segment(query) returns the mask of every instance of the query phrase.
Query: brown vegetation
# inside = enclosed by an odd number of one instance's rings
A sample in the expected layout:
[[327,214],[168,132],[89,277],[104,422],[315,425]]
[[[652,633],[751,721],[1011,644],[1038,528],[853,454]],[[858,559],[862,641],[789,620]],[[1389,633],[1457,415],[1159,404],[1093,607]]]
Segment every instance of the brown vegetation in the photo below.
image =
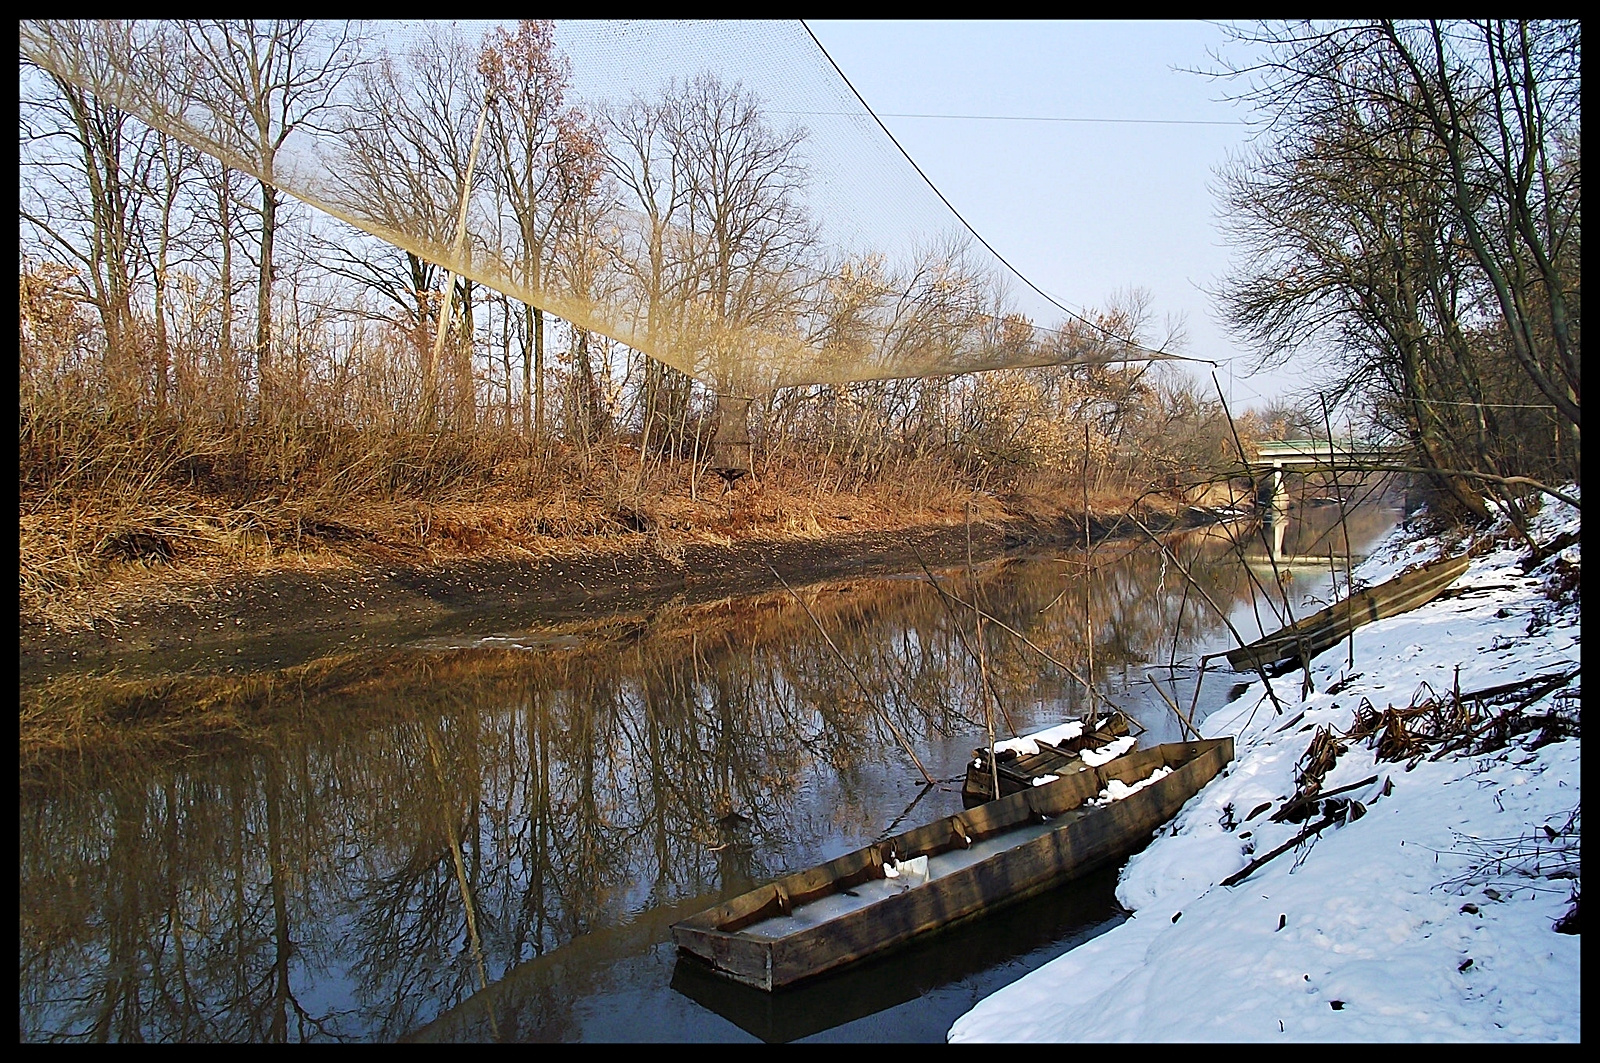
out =
[[[574,97],[548,23],[526,22],[477,40],[455,28],[386,52],[350,24],[192,21],[165,23],[30,23],[29,38],[53,57],[24,68],[23,251],[20,279],[19,580],[23,626],[71,629],[120,616],[130,604],[180,598],[266,574],[650,553],[675,562],[697,547],[1079,513],[1085,504],[1113,511],[1152,493],[1176,503],[1191,484],[1226,476],[1235,452],[1217,405],[1181,378],[1111,357],[1137,350],[1151,323],[1147,298],[1136,291],[1048,336],[1002,304],[995,281],[958,243],[932,243],[907,265],[875,255],[835,264],[805,206],[804,129],[776,127],[752,93],[709,74],[610,109]],[[314,135],[346,104],[356,120],[336,138],[341,195],[385,216],[396,246],[327,222],[263,179],[295,162],[295,136]],[[1080,364],[810,385],[783,383],[783,365],[751,362],[747,340],[781,332],[837,360],[844,380],[902,366],[929,373],[956,347],[999,367],[1028,359]],[[179,135],[159,85],[125,111],[100,86],[96,49],[135,48],[173,74],[194,114],[211,114],[225,146]],[[504,266],[500,292],[422,257],[407,233]],[[585,307],[638,308],[641,352],[592,329]],[[520,306],[504,291],[566,294]]]

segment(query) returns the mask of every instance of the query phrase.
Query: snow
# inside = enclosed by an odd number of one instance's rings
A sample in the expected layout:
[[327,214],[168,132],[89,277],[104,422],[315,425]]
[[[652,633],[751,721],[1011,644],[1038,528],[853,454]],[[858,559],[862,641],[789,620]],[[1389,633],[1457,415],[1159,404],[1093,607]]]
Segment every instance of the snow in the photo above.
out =
[[1120,780],[1110,780],[1107,786],[1094,798],[1089,799],[1086,803],[1091,805],[1102,806],[1121,800],[1137,792],[1171,774],[1173,769],[1169,767],[1156,768],[1149,776],[1128,785]]
[[[949,1029],[949,1041],[1454,1041],[1578,1042],[1581,1038],[1580,937],[1552,929],[1569,908],[1580,880],[1549,875],[1565,867],[1577,872],[1581,783],[1578,736],[1542,743],[1534,730],[1491,752],[1379,761],[1372,739],[1351,740],[1322,782],[1323,794],[1377,775],[1376,781],[1341,794],[1366,809],[1262,865],[1232,887],[1220,883],[1313,825],[1270,819],[1296,788],[1296,765],[1319,727],[1347,733],[1360,706],[1403,708],[1432,694],[1479,690],[1544,674],[1573,672],[1580,658],[1580,608],[1575,595],[1550,597],[1553,582],[1582,561],[1576,544],[1524,574],[1518,565],[1527,550],[1502,527],[1444,599],[1357,630],[1351,667],[1345,643],[1319,656],[1311,667],[1315,691],[1302,696],[1299,670],[1273,681],[1285,714],[1277,715],[1259,682],[1201,724],[1207,736],[1234,735],[1236,758],[1122,871],[1116,895],[1132,917],[979,1002]],[[1397,527],[1356,573],[1370,587],[1410,566],[1464,549],[1465,543],[1419,538]],[[1532,528],[1539,543],[1579,527],[1579,514],[1564,503],[1547,501]],[[1581,694],[1581,678],[1525,707],[1525,713],[1543,714]]]
[[1014,750],[1021,756],[1030,756],[1039,752],[1039,742],[1043,741],[1054,745],[1060,742],[1081,736],[1084,726],[1081,720],[1073,720],[1032,734],[995,743],[994,750],[997,755],[1008,750]]
[[1124,736],[1113,741],[1105,746],[1098,749],[1088,749],[1081,752],[1080,757],[1084,762],[1092,767],[1099,767],[1122,755],[1132,749],[1137,741],[1133,736]]

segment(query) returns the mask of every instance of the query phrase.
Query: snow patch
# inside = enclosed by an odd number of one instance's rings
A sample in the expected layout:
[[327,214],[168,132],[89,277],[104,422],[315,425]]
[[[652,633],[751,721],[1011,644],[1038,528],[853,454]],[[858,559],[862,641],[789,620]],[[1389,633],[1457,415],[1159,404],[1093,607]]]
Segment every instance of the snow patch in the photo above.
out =
[[[1270,813],[1296,792],[1303,754],[1317,727],[1344,735],[1360,706],[1404,708],[1419,701],[1578,669],[1582,614],[1577,594],[1549,596],[1553,558],[1526,575],[1519,566],[1527,548],[1504,526],[1455,586],[1477,589],[1356,630],[1353,668],[1344,645],[1312,662],[1313,692],[1303,695],[1299,672],[1271,681],[1286,715],[1278,715],[1260,682],[1201,724],[1206,735],[1235,737],[1235,757],[1120,874],[1116,897],[1135,916],[982,1000],[950,1027],[949,1041],[1171,1041],[1576,1042],[1581,1040],[1581,938],[1552,929],[1571,906],[1577,880],[1550,876],[1564,866],[1550,854],[1566,844],[1576,851],[1581,796],[1580,737],[1543,741],[1533,731],[1492,752],[1380,762],[1374,740],[1351,740],[1322,781],[1322,794],[1378,777],[1342,795],[1360,801],[1366,812],[1292,845],[1231,887],[1219,883],[1297,837],[1308,823],[1274,822]],[[1356,570],[1360,585],[1375,586],[1401,570],[1461,550],[1461,544],[1395,528]],[[1546,497],[1530,528],[1541,544],[1581,527],[1577,509]],[[1529,714],[1582,704],[1580,679],[1524,708]],[[1582,565],[1577,543],[1557,554],[1563,565]]]

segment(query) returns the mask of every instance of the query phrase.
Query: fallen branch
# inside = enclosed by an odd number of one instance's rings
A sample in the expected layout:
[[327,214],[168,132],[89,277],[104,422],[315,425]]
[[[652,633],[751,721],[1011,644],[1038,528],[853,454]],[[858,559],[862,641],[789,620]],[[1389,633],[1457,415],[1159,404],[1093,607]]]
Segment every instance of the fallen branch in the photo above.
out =
[[1289,819],[1302,808],[1313,805],[1322,800],[1375,783],[1379,777],[1374,775],[1355,783],[1325,792],[1317,792],[1289,801],[1270,817],[1271,821],[1280,822]]
[[[1580,674],[1580,669],[1568,673],[1549,673],[1475,692],[1460,695],[1459,702],[1474,701],[1486,701],[1531,691],[1514,705],[1498,712],[1474,726],[1468,726],[1462,732],[1444,741],[1439,749],[1429,760],[1436,761],[1453,752],[1470,749],[1474,743],[1487,738],[1494,727],[1506,727],[1527,708],[1557,690],[1567,685]],[[1548,719],[1554,714],[1546,714],[1541,719]]]
[[1343,815],[1328,816],[1306,828],[1287,842],[1261,857],[1254,860],[1241,870],[1223,880],[1220,884],[1224,886],[1232,886],[1243,880],[1267,862],[1286,852],[1327,828],[1343,820]]
[[1472,692],[1464,692],[1459,695],[1459,701],[1475,700],[1480,701],[1490,700],[1532,688],[1547,682],[1551,684],[1549,688],[1541,690],[1538,697],[1542,697],[1550,691],[1568,683],[1580,674],[1580,670],[1575,669],[1570,672],[1555,672],[1542,674]]
[[1540,545],[1519,563],[1520,570],[1525,574],[1530,572],[1545,560],[1569,546],[1581,541],[1580,533],[1569,530],[1558,535],[1546,544]]

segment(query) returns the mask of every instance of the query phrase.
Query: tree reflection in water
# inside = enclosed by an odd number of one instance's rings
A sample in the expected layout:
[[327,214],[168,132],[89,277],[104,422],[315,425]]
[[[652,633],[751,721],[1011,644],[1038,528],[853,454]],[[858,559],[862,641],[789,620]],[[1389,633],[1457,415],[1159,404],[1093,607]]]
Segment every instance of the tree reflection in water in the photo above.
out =
[[[646,950],[665,938],[667,924],[706,902],[873,841],[915,800],[918,821],[960,809],[958,784],[926,793],[876,712],[792,599],[775,594],[661,611],[617,635],[617,624],[580,646],[547,650],[405,651],[352,663],[347,681],[328,681],[285,716],[268,741],[204,758],[156,763],[109,780],[91,774],[20,797],[20,1024],[22,1040],[215,1041],[395,1040],[427,1024],[477,991],[478,977],[450,839],[457,838],[489,981],[559,953],[563,980],[502,994],[501,1037],[575,1038],[569,1006],[617,949]],[[885,715],[913,741],[934,774],[952,780],[984,732],[977,669],[951,625],[972,619],[947,610],[922,577],[857,580],[799,589]],[[1100,545],[1090,588],[1097,674],[1129,691],[1139,666],[1214,645],[1222,626],[1151,548]],[[1067,665],[1082,667],[1083,567],[1048,557],[986,564],[978,573],[988,611]],[[1083,690],[1067,675],[990,623],[984,647],[995,686],[1019,724],[1047,723],[1087,709]],[[1225,538],[1191,534],[1173,543],[1214,600],[1239,606],[1249,585]]]

